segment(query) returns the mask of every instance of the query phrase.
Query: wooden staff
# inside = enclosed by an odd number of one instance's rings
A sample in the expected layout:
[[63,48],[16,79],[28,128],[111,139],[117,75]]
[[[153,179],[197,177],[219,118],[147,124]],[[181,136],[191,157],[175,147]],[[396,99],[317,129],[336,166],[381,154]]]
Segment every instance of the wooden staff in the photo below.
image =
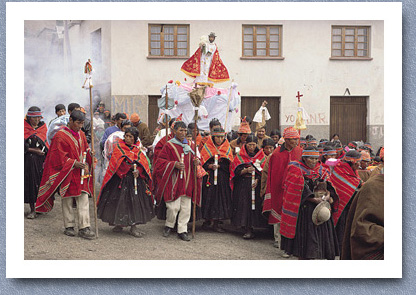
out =
[[[231,97],[232,88],[232,84],[231,84],[228,97],[227,110],[226,114],[226,118],[224,126],[224,130],[227,134],[227,130],[226,128],[228,120],[229,108]],[[232,81],[233,84],[234,80],[234,78]]]
[[[134,185],[135,195],[137,195],[137,179],[138,178],[134,177]],[[137,164],[134,164],[134,172],[138,171],[137,170]]]
[[168,108],[168,93],[167,84],[165,90],[165,116],[166,132],[166,144],[168,141],[168,130],[169,126],[167,125],[169,125],[167,112]]
[[[84,180],[85,169],[82,169],[81,172],[81,185],[83,184]],[[85,164],[86,160],[86,154],[88,153],[84,152],[83,151],[83,155],[82,164]]]
[[[218,169],[215,169],[214,172],[214,185],[217,185]],[[214,165],[218,166],[218,155],[216,154],[214,158]]]
[[97,204],[95,190],[95,177],[94,164],[95,158],[94,139],[93,118],[93,112],[92,93],[92,89],[93,85],[91,85],[91,79],[90,81],[89,89],[90,103],[90,108],[91,128],[91,144],[92,160],[92,164],[90,170],[90,174],[91,180],[93,184],[93,191],[92,193],[94,208],[95,230],[96,238],[98,238],[97,214]]
[[[197,192],[197,165],[191,164],[194,165],[194,188],[193,193],[194,197],[193,212],[192,234],[193,239],[195,236],[196,215]],[[194,131],[195,145],[194,147],[195,157],[197,157],[197,143],[196,145],[197,132],[198,126],[197,128],[198,113],[198,109],[195,109],[195,115],[194,117],[195,127]]]

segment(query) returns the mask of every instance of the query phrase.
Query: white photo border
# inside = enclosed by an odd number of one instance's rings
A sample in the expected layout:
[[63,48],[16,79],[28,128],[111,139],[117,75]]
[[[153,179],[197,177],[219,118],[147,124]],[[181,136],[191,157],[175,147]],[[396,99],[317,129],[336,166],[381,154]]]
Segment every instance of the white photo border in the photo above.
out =
[[[21,132],[16,132],[15,124],[8,123],[6,127],[6,217],[7,221],[6,242],[6,278],[103,278],[107,277],[134,278],[287,278],[295,277],[302,278],[320,277],[324,272],[326,278],[402,278],[402,272],[402,168],[402,138],[396,136],[396,130],[402,130],[402,3],[339,3],[285,3],[279,2],[241,3],[201,3],[183,2],[187,9],[177,10],[179,3],[167,2],[115,3],[96,3],[92,2],[76,3],[15,3],[7,2],[6,7],[6,69],[6,112],[10,114],[23,109],[24,53],[24,20],[84,19],[124,20],[162,20],[186,19],[194,20],[197,14],[199,20],[221,20],[238,19],[251,20],[266,19],[301,20],[350,20],[352,15],[354,20],[384,20],[384,40],[385,44],[384,75],[385,119],[386,178],[385,196],[394,196],[394,198],[385,198],[385,243],[385,261],[284,261],[280,260],[264,261],[195,261],[191,260],[163,261],[152,260],[106,261],[57,261],[24,260],[24,227],[22,215],[22,205],[23,187],[19,176],[23,170],[23,157],[15,157],[16,153],[23,155],[23,145],[15,144],[21,141]],[[23,124],[17,123],[17,130],[23,130]],[[168,271],[173,267],[177,269],[175,273]],[[116,274],[112,269],[119,269]]]

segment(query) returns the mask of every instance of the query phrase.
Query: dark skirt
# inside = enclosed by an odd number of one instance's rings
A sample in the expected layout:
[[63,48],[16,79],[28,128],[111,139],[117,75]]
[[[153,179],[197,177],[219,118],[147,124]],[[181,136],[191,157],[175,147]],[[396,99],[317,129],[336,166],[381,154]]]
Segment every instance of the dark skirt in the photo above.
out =
[[343,240],[346,226],[346,222],[348,214],[349,213],[352,201],[355,196],[355,193],[351,198],[350,200],[345,207],[339,218],[336,226],[335,229],[339,245],[340,245],[340,248],[342,248]]
[[26,152],[24,156],[24,203],[30,203],[32,204],[36,203],[38,191],[42,176],[43,170],[43,164],[46,156],[40,156],[34,153]]
[[204,176],[202,188],[202,218],[209,220],[217,220],[230,219],[231,197],[231,191],[229,179],[230,177],[230,173],[222,169],[218,169],[217,185],[214,185],[214,171],[209,169],[209,175]]
[[134,178],[132,173],[130,170],[125,177],[121,179],[116,173],[106,185],[100,197],[97,209],[98,218],[105,222],[107,222],[111,225],[128,226],[139,224],[144,224],[149,221],[155,216],[152,197],[146,194],[146,186],[145,181],[141,178],[137,178],[137,195],[135,195],[134,188]]
[[232,214],[231,221],[234,226],[243,227],[243,228],[260,227],[265,228],[269,227],[267,220],[262,214],[262,200],[260,196],[260,189],[261,187],[259,178],[258,184],[255,190],[255,210],[252,210],[252,203],[251,174],[250,177],[243,177],[239,176],[235,178],[234,184],[234,188],[232,194]]
[[340,255],[338,242],[335,231],[332,217],[326,222],[318,226],[312,222],[312,213],[317,204],[307,201],[305,201],[300,207],[297,223],[295,236],[294,239],[289,239],[281,235],[281,249],[287,253],[305,259],[324,259],[333,260],[335,257]]

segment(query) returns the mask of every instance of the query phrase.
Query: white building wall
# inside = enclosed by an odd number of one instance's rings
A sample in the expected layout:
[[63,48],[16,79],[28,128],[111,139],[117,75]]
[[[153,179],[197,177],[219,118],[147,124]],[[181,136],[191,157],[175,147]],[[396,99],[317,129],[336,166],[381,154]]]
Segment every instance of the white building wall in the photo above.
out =
[[[186,59],[148,58],[148,24],[153,23],[190,24],[190,56],[196,50],[200,37],[213,31],[217,36],[216,42],[219,48],[221,58],[228,69],[231,77],[239,86],[239,90],[242,96],[281,96],[280,124],[282,129],[294,123],[292,115],[296,114],[297,102],[296,95],[298,90],[303,94],[302,103],[306,110],[316,119],[309,123],[307,133],[312,133],[317,138],[329,138],[330,108],[330,97],[343,95],[347,87],[353,96],[368,96],[368,141],[377,141],[382,145],[384,118],[384,74],[384,21],[214,21],[82,21],[81,34],[85,39],[96,28],[101,27],[103,36],[103,60],[104,66],[102,80],[111,82],[111,96],[141,96],[140,114],[147,116],[146,95],[159,95],[161,87],[170,79],[182,81],[187,76],[180,71],[180,67]],[[282,25],[283,39],[282,46],[283,60],[242,60],[242,24],[273,24]],[[371,25],[371,60],[330,60],[331,52],[331,25]],[[219,87],[229,87],[230,81],[215,85]]]

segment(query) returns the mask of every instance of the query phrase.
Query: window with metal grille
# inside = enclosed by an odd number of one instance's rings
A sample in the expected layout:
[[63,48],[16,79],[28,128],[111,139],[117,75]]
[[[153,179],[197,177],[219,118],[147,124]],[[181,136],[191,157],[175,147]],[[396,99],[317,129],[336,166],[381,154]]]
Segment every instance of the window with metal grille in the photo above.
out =
[[282,55],[281,41],[282,41],[282,25],[243,25],[243,48],[242,57],[281,57]]
[[370,58],[370,47],[369,49],[370,41],[370,27],[366,26],[332,26],[331,51],[331,57],[359,58]]
[[156,24],[149,24],[149,57],[189,57],[189,25]]

